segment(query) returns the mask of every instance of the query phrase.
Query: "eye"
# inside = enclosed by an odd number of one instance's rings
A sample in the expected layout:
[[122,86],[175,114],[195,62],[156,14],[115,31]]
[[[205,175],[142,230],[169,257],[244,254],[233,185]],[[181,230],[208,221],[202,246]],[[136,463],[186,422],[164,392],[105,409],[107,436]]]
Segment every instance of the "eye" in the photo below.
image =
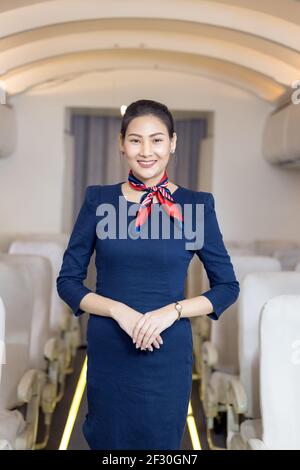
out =
[[131,139],[130,142],[135,142],[133,143],[138,142],[140,141],[137,139]]
[[153,140],[155,140],[155,142],[159,142],[163,140],[158,138]]

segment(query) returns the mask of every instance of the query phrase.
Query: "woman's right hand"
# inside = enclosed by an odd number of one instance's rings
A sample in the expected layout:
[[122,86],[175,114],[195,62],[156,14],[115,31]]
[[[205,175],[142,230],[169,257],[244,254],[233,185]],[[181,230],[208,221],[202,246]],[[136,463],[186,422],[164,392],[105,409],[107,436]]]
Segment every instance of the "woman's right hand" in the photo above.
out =
[[[122,311],[117,316],[116,314],[114,318],[122,329],[132,338],[133,338],[133,331],[134,327],[143,314],[131,308],[128,308],[128,311],[126,308],[126,312]],[[161,344],[163,344],[163,341],[160,335],[158,335],[153,342],[147,349],[149,349],[149,351],[153,351],[153,346],[159,349]]]

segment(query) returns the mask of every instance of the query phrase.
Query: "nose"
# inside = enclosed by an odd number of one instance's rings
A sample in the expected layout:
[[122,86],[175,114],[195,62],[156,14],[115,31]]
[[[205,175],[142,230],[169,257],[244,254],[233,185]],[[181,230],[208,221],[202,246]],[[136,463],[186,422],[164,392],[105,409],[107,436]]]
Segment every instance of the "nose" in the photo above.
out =
[[141,147],[141,155],[144,156],[152,156],[151,143],[145,140]]

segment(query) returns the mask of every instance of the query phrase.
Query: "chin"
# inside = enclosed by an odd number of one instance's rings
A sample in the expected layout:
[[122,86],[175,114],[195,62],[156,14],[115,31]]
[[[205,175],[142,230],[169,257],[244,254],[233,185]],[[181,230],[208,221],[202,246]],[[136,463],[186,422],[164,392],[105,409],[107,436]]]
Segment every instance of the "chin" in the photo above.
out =
[[134,168],[133,171],[136,175],[138,178],[138,176],[146,178],[154,178],[160,174],[161,172],[162,171],[158,171],[151,168],[147,169],[146,168],[144,169],[140,167],[136,168]]

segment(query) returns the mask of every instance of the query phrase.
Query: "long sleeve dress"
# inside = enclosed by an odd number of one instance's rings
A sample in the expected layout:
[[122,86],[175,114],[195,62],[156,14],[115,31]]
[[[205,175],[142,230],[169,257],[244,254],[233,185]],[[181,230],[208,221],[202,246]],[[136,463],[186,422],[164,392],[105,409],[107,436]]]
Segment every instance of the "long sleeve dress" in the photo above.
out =
[[[204,217],[201,222],[195,217],[196,211],[192,210],[191,223],[195,230],[201,229],[205,239],[202,245],[187,245],[188,240],[182,231],[181,239],[178,235],[179,228],[171,221],[169,237],[162,234],[162,222],[159,226],[159,237],[150,237],[151,220],[157,208],[162,213],[160,217],[169,217],[157,203],[153,204],[146,236],[134,236],[135,217],[139,204],[126,200],[122,193],[120,182],[116,184],[87,186],[85,197],[63,257],[61,269],[57,281],[57,293],[69,306],[76,317],[84,313],[79,306],[83,297],[92,291],[83,284],[91,256],[95,249],[97,278],[95,292],[128,305],[142,314],[185,298],[184,289],[188,265],[195,254],[201,259],[210,281],[210,290],[199,294],[207,297],[212,303],[214,310],[209,316],[212,320],[217,320],[225,309],[235,302],[239,294],[239,285],[216,218],[213,194],[206,192],[198,192],[179,186],[172,195],[176,203],[180,206],[185,217],[184,203],[195,209],[196,204],[202,205]],[[130,336],[110,317],[99,316],[91,313],[88,320],[87,333],[87,391],[88,409],[83,426],[83,433],[91,449],[128,450],[165,450],[180,449],[184,431],[192,383],[193,351],[191,325],[189,317],[183,317],[161,333],[164,345],[152,351],[137,349]],[[125,210],[126,220],[121,219]],[[128,232],[124,234],[124,225]]]

